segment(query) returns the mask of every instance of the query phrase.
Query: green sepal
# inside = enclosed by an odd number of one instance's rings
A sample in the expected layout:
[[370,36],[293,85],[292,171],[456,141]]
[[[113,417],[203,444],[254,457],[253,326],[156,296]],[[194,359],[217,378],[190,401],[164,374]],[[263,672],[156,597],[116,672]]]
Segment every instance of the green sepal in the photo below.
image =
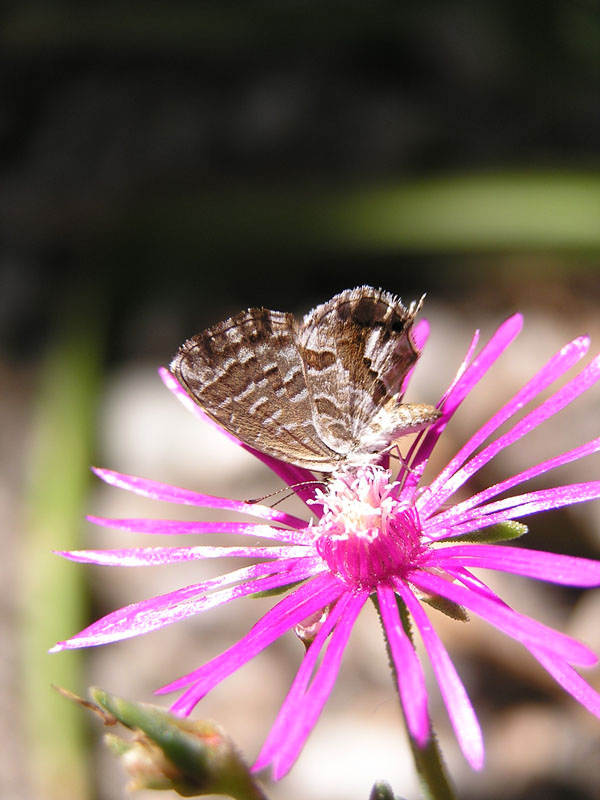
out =
[[138,789],[165,790],[172,790],[177,791],[177,786],[173,779],[166,774],[165,765],[157,763],[156,755],[148,745],[137,741],[132,742],[127,741],[112,733],[105,733],[104,742],[113,755],[125,763],[130,761],[134,768],[128,770],[132,773],[128,788],[132,791]]
[[127,728],[136,732],[133,742],[124,740],[112,733],[107,736],[107,744],[115,755],[119,756],[131,777],[129,789],[153,788],[173,790],[185,797],[216,794],[231,797],[237,800],[266,800],[265,796],[254,780],[248,768],[233,744],[220,727],[211,721],[182,719],[156,706],[124,700],[97,688],[92,688],[89,693],[102,709]]
[[393,793],[392,789],[388,783],[384,781],[378,781],[374,784],[369,796],[369,800],[404,800]]
[[303,583],[305,580],[301,580],[268,590],[260,591],[250,594],[246,597],[253,599],[260,599],[274,597],[278,596],[287,592]]
[[478,530],[452,537],[445,538],[443,543],[461,543],[465,542],[474,543],[484,543],[489,544],[508,541],[518,538],[524,535],[528,532],[528,528],[525,524],[512,520],[500,523]]
[[420,600],[454,620],[462,622],[469,622],[469,616],[466,610],[460,605],[444,597],[437,595],[421,595]]

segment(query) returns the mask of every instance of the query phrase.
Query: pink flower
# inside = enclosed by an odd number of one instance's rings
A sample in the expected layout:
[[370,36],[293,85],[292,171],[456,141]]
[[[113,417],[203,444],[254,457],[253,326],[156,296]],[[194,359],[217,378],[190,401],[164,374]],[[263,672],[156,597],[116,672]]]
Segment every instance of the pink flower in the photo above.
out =
[[[425,610],[424,602],[439,599],[479,616],[524,645],[561,686],[592,713],[600,717],[600,697],[571,666],[592,666],[598,659],[585,645],[508,607],[471,569],[480,567],[578,587],[600,586],[600,562],[488,542],[519,534],[527,529],[514,521],[531,514],[600,497],[600,480],[519,493],[513,491],[527,480],[600,450],[600,438],[565,452],[452,504],[451,497],[496,455],[549,418],[596,383],[600,377],[600,355],[543,402],[511,425],[504,425],[584,356],[590,341],[583,336],[566,345],[472,437],[428,485],[421,485],[424,468],[436,443],[453,414],[519,332],[523,319],[518,314],[505,321],[475,358],[477,333],[454,381],[438,404],[443,416],[414,441],[395,480],[384,466],[369,466],[338,472],[324,488],[295,487],[316,518],[308,522],[271,507],[205,495],[98,468],[97,475],[112,485],[161,501],[244,512],[258,522],[182,522],[173,520],[92,518],[95,523],[127,531],[154,533],[228,533],[275,541],[275,545],[159,547],[61,553],[74,561],[107,565],[136,566],[230,556],[258,559],[254,565],[113,612],[52,650],[105,644],[150,631],[233,600],[260,592],[288,589],[286,594],[230,649],[159,691],[182,691],[171,709],[186,716],[208,691],[286,632],[295,629],[311,643],[253,769],[272,764],[275,778],[289,771],[318,717],[333,686],[354,621],[369,598],[376,599],[397,675],[399,693],[411,736],[423,747],[431,734],[423,669],[400,618],[399,604],[405,606],[424,643],[462,751],[474,769],[483,766],[483,744],[479,724],[462,683]],[[309,479],[311,474],[252,450],[290,485]],[[165,369],[161,371],[164,382],[197,414],[204,416]]]

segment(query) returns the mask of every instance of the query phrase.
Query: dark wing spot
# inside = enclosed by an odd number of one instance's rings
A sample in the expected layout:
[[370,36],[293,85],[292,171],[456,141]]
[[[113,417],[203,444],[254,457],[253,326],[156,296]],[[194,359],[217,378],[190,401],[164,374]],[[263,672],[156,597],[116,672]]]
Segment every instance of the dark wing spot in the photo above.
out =
[[327,368],[336,362],[336,354],[331,351],[318,351],[306,349],[302,349],[301,353],[303,360],[307,366],[316,370],[322,370]]

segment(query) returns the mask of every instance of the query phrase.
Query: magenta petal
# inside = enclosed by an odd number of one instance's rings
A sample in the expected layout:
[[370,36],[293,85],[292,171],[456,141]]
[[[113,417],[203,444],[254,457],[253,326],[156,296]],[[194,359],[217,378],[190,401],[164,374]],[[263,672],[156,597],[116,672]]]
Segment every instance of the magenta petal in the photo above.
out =
[[166,484],[101,468],[93,468],[94,473],[107,483],[116,487],[127,490],[148,498],[172,503],[230,510],[279,522],[294,528],[302,528],[306,527],[306,521],[277,510],[270,507],[202,494]]
[[265,767],[273,760],[287,738],[296,720],[304,713],[306,705],[305,694],[323,648],[329,635],[340,619],[344,615],[353,596],[348,593],[342,597],[330,611],[306,653],[301,664],[295,679],[253,767],[253,771],[257,771]]
[[265,524],[228,521],[187,521],[146,518],[130,518],[122,519],[108,518],[89,515],[85,518],[93,524],[113,529],[152,535],[196,535],[222,533],[272,539],[276,539],[295,544],[312,544],[314,538],[307,534],[307,530],[292,530]]
[[430,324],[426,318],[421,318],[416,323],[412,329],[411,336],[416,347],[419,353],[423,350],[430,336]]
[[519,519],[527,515],[600,498],[600,481],[580,484],[574,484],[510,497],[472,510],[466,517],[466,521],[443,520],[438,524],[437,516],[426,523],[426,535],[432,540],[442,540],[450,536],[455,536],[474,531],[505,521]]
[[472,515],[473,519],[479,514],[487,516],[496,511],[508,509],[514,517],[521,516],[541,511],[549,510],[593,499],[600,498],[600,481],[592,481],[587,483],[570,484],[549,489],[532,492],[506,498],[486,505],[481,508],[475,509]]
[[[600,718],[600,695],[582,679],[576,671],[555,653],[549,654],[541,648],[525,645],[530,652],[558,683],[582,705],[592,713]],[[477,578],[464,570],[460,570],[460,580],[484,596],[502,605],[507,606],[497,595]]]
[[513,573],[565,585],[585,587],[600,586],[600,562],[583,558],[499,545],[486,545],[469,544],[465,545],[451,545],[432,552],[427,562],[428,566],[437,566],[451,571],[454,563],[468,567],[479,567]]
[[521,331],[523,324],[523,318],[521,314],[515,314],[502,323],[470,365],[466,368],[458,381],[453,382],[453,388],[447,395],[443,411],[444,417],[449,419],[467,396]]
[[420,603],[402,580],[396,580],[394,584],[413,618],[422,638],[438,682],[453,728],[462,751],[472,768],[477,770],[482,768],[484,759],[484,749],[481,729],[465,689],[447,652],[436,633]]
[[309,734],[313,728],[332,689],[338,674],[343,654],[355,621],[368,596],[367,591],[350,597],[349,601],[334,630],[322,661],[304,698],[300,714],[290,721],[290,728],[286,733],[286,738],[273,757],[273,778],[278,779],[284,776],[292,766]]
[[[241,641],[232,647],[196,669],[159,688],[156,694],[164,694],[177,691],[193,684],[198,684],[204,681],[207,687],[205,694],[222,679],[214,680],[217,670],[224,669],[224,677],[237,668],[230,669],[231,653],[243,642],[251,644],[265,633],[271,635],[271,631],[275,631],[275,638],[316,612],[324,608],[339,597],[339,587],[334,590],[334,582],[330,575],[326,574],[316,576],[294,589],[261,617]],[[297,613],[302,616],[296,621]],[[288,621],[293,618],[293,623]]]
[[315,555],[305,547],[276,546],[270,547],[243,547],[197,546],[195,547],[143,547],[106,550],[55,551],[55,553],[75,562],[107,566],[131,567],[165,565],[203,559],[230,557],[273,559],[293,558],[298,559]]
[[409,731],[419,746],[424,747],[430,736],[430,723],[427,706],[427,694],[423,669],[412,643],[404,630],[400,619],[395,592],[381,584],[377,591],[381,614],[395,666],[401,702]]
[[[498,328],[489,341],[473,361],[465,367],[466,360],[461,367],[457,376],[444,396],[442,407],[442,418],[428,429],[422,443],[411,463],[411,470],[414,474],[407,479],[407,486],[412,486],[422,473],[422,469],[448,422],[474,387],[484,376],[490,368],[519,333],[523,324],[522,314],[515,314],[509,318]],[[471,355],[473,347],[471,346],[467,358]]]
[[550,655],[540,648],[530,647],[529,650],[544,668],[557,682],[563,689],[573,696],[575,700],[593,714],[600,718],[600,694],[593,689],[570,665],[557,658],[554,654]]
[[250,632],[233,646],[199,668],[166,686],[161,687],[156,693],[163,694],[181,688],[186,685],[190,686],[171,706],[172,712],[181,715],[188,715],[203,696],[226,677],[246,663],[286,632],[315,612],[320,611],[339,597],[339,587],[323,575],[323,579],[312,581],[309,589],[314,590],[312,594],[297,590],[289,595],[260,619]]
[[589,348],[589,338],[579,337],[564,347],[548,361],[536,375],[478,431],[466,443],[430,485],[430,491],[422,504],[421,511],[426,515],[441,504],[455,489],[450,489],[458,484],[458,479],[453,477],[471,454],[505,422],[563,374],[583,357]]
[[[314,574],[316,563],[303,562],[293,559],[289,562],[280,561],[247,567],[213,579],[124,607],[107,615],[68,640],[58,643],[50,652],[108,643],[147,633],[243,596],[284,586],[289,583],[307,578]],[[206,591],[241,580],[248,582],[206,596]],[[268,577],[258,577],[269,571]]]
[[[470,509],[477,508],[482,510],[486,508],[483,504],[492,498],[526,481],[571,462],[595,453],[600,449],[600,437],[585,444],[540,463],[484,490],[473,495],[464,501],[454,505],[449,509],[434,515],[428,524],[437,528],[446,520],[451,524],[471,518],[478,512],[470,513]],[[427,513],[421,506],[420,511],[422,516]]]
[[[597,357],[574,378],[515,424],[512,428],[475,455],[472,459],[450,477],[444,477],[442,485],[438,485],[442,479],[439,475],[422,510],[425,515],[430,508],[438,507],[469,479],[502,450],[514,443],[569,404],[596,383],[600,378],[600,357]],[[519,401],[512,400],[506,407],[512,413],[521,407]]]
[[546,651],[555,653],[569,663],[590,666],[596,663],[597,657],[591,650],[581,643],[530,618],[516,612],[505,604],[500,604],[462,586],[425,571],[415,572],[411,573],[410,581],[417,587],[426,592],[445,597],[477,614],[508,635],[528,646],[540,647]]
[[507,603],[500,599],[485,583],[470,572],[466,568],[453,566],[451,575],[470,589],[483,596],[508,608],[510,608]]
[[[411,465],[410,471],[405,478],[405,485],[407,493],[412,496],[422,477],[428,459],[451,414],[447,417],[443,414],[441,420],[435,425],[417,434],[411,445],[405,458],[405,462]],[[443,409],[447,398],[461,379],[464,373],[472,361],[473,355],[479,340],[479,331],[476,330],[466,354],[452,382],[436,406],[439,409]]]

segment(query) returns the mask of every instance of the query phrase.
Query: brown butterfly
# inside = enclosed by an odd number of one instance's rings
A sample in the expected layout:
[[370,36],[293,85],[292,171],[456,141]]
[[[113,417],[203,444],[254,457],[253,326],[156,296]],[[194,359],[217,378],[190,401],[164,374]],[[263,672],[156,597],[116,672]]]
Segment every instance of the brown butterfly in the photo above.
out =
[[308,313],[300,323],[291,314],[259,308],[247,310],[185,341],[169,367],[177,380],[211,418],[245,443],[269,455],[295,465],[323,472],[331,472],[341,467],[375,463],[397,438],[427,427],[441,415],[433,405],[401,403],[403,380],[420,355],[411,337],[411,329],[421,303],[412,303],[407,310],[398,298],[385,291],[366,286],[344,291]]

